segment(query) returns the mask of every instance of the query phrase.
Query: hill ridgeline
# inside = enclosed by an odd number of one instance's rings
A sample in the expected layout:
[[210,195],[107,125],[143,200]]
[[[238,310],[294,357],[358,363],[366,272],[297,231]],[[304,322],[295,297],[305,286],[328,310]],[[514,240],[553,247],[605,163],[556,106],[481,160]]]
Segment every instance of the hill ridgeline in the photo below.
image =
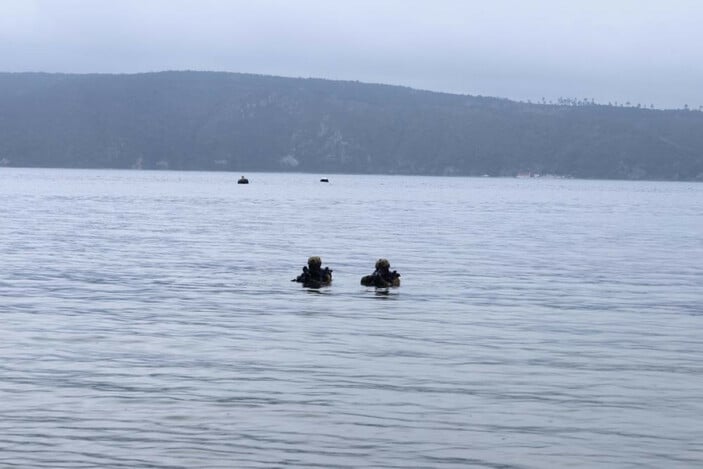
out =
[[29,73],[0,73],[0,166],[88,168],[132,168],[151,169],[403,174],[514,176],[521,173],[590,178],[623,179],[703,180],[703,112],[684,110],[657,110],[571,102],[557,105],[521,103],[503,99],[421,91],[397,86],[213,72],[163,72],[128,75],[85,75]]

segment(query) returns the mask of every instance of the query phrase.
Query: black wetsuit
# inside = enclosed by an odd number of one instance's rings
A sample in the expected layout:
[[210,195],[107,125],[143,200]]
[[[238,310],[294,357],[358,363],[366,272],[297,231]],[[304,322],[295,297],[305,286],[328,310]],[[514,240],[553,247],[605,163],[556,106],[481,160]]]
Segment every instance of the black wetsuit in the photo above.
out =
[[319,287],[330,283],[332,279],[332,271],[327,266],[323,269],[319,268],[311,269],[307,267],[303,267],[303,273],[298,276],[295,280],[298,282],[303,283],[303,286],[313,288],[319,288]]
[[380,288],[383,288],[396,285],[396,283],[400,277],[400,274],[395,271],[391,271],[388,269],[377,269],[370,275],[364,276],[361,280],[361,284],[367,286],[372,286]]

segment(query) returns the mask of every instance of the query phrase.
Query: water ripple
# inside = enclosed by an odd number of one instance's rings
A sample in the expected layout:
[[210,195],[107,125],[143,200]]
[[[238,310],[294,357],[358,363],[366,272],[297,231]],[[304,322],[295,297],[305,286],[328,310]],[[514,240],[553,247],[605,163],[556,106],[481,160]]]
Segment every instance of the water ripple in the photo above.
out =
[[[703,270],[703,184],[347,176],[336,176],[322,188],[315,176],[259,174],[243,189],[230,174],[119,171],[7,170],[0,171],[0,261],[0,332],[0,466],[68,468],[121,467],[169,468],[204,467],[475,467],[498,468],[587,467],[698,467],[703,459],[703,338]],[[403,286],[385,296],[357,283],[379,257],[387,257],[402,274]],[[312,253],[335,270],[334,286],[313,293],[290,281]]]

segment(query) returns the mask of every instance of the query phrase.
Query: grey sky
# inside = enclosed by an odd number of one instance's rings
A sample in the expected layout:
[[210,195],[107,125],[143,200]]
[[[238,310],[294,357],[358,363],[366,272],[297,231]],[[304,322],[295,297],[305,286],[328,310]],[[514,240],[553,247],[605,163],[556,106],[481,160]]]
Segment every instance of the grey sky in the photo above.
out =
[[165,70],[215,70],[399,84],[425,89],[526,100],[555,100],[561,96],[667,107],[703,106],[703,2],[698,0],[522,0],[425,0],[357,0],[353,1],[293,0],[216,1],[212,0],[0,0],[0,71],[98,72],[125,73]]

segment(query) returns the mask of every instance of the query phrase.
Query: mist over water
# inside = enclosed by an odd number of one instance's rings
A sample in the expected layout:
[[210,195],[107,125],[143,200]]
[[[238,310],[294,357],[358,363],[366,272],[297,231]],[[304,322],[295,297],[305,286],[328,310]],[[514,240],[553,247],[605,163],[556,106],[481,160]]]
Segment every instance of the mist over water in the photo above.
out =
[[[0,178],[0,466],[37,467],[451,467],[532,468],[555,467],[697,467],[703,460],[703,267],[703,185],[685,183],[329,175],[329,185],[309,174],[247,174],[250,185],[236,185],[239,174],[221,173],[1,169]],[[402,287],[383,296],[358,284],[381,256],[402,274]],[[335,271],[333,286],[314,293],[291,281],[312,254]]]

